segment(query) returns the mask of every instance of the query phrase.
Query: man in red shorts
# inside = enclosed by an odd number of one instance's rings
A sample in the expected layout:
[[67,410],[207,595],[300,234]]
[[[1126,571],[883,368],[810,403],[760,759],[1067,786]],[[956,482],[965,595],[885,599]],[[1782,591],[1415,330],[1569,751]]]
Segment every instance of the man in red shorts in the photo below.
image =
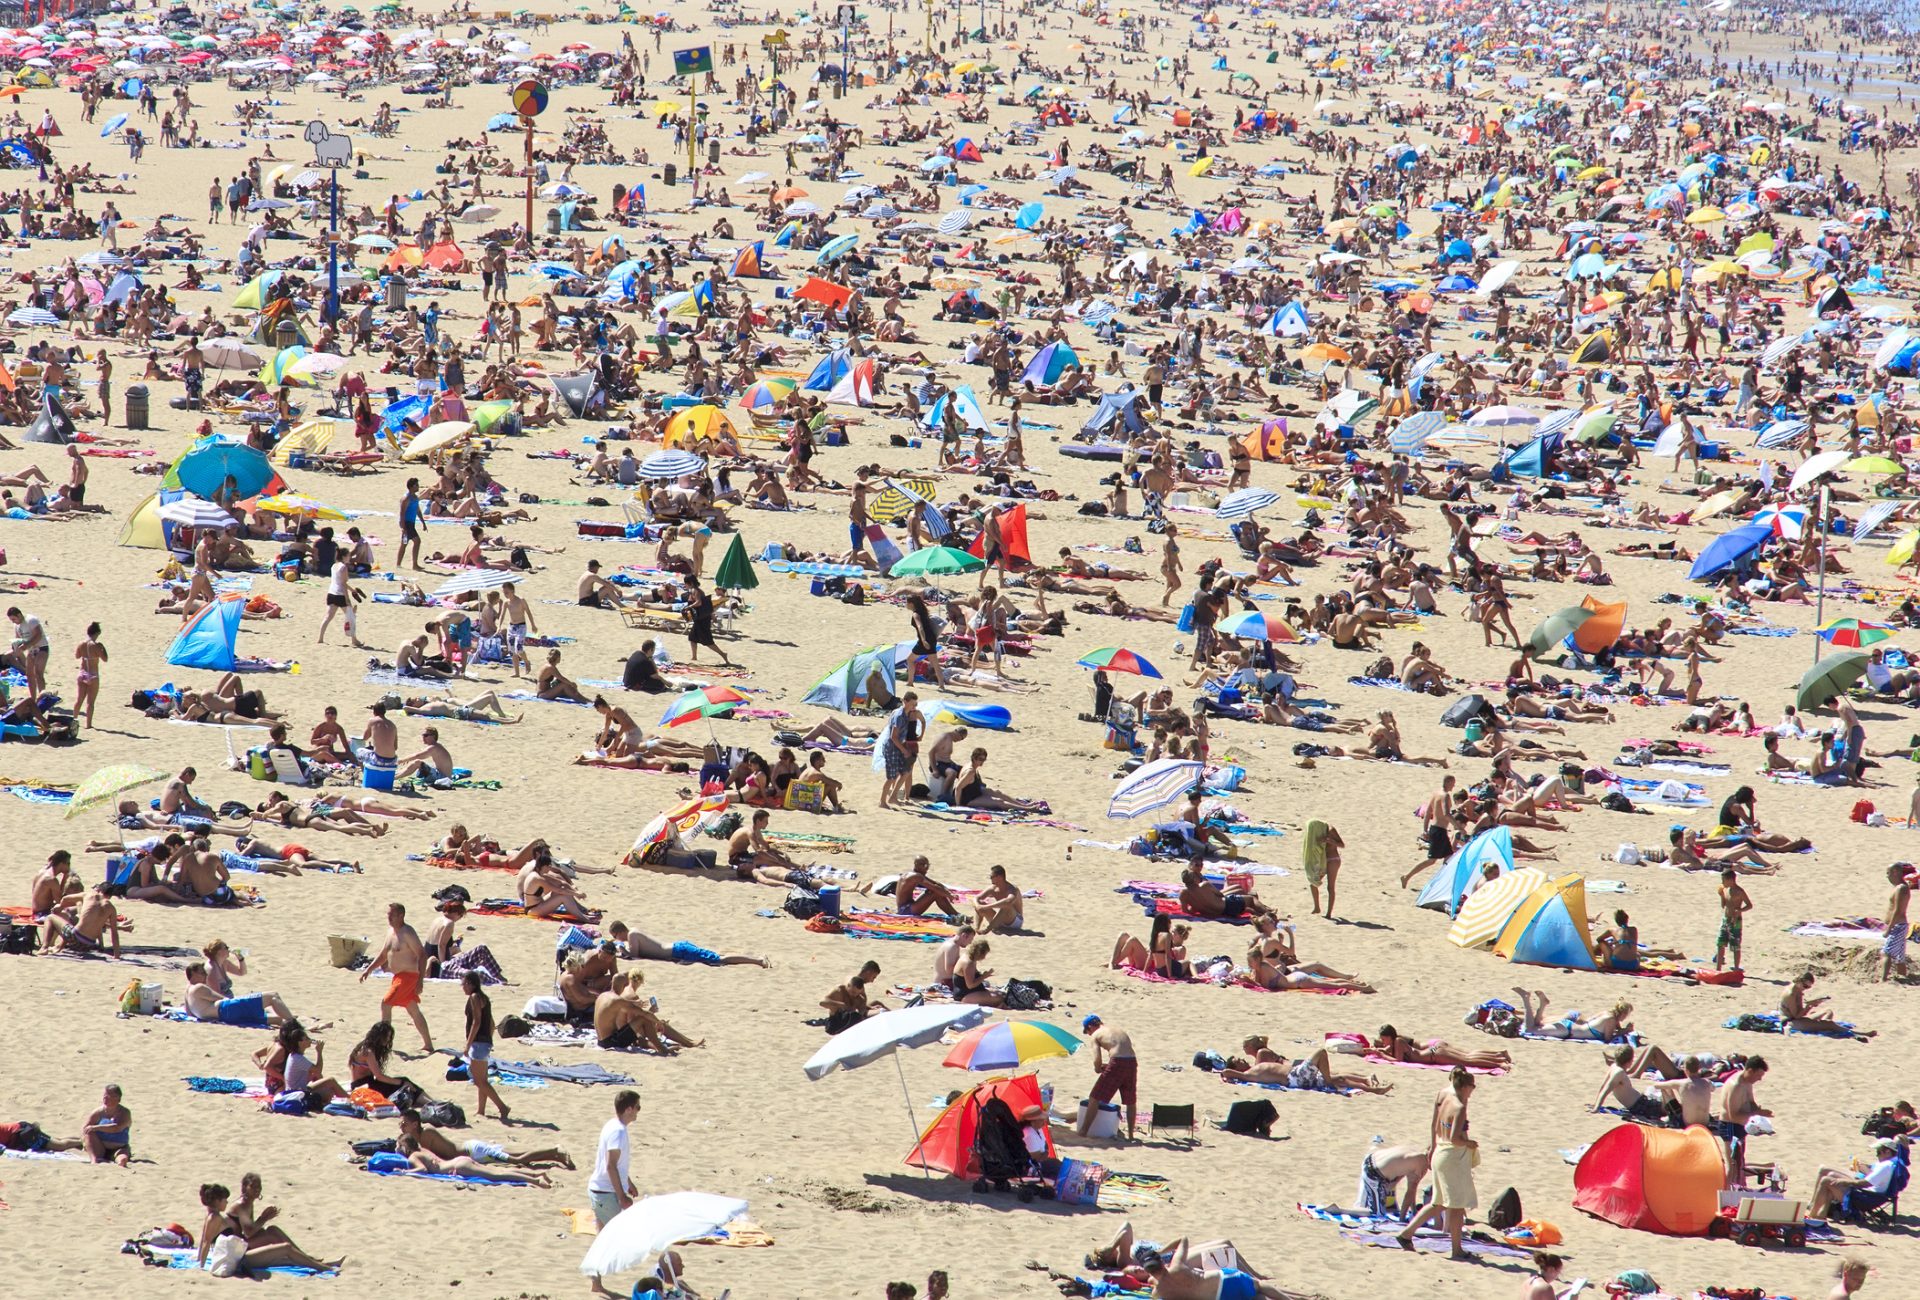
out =
[[1098,1015],[1087,1015],[1083,1021],[1083,1030],[1093,1043],[1096,1080],[1085,1111],[1080,1118],[1076,1130],[1083,1136],[1088,1134],[1101,1106],[1118,1096],[1126,1112],[1129,1140],[1133,1140],[1136,1132],[1138,1063],[1130,1037],[1124,1030],[1105,1026]]
[[389,933],[381,949],[360,977],[362,983],[375,972],[384,969],[392,973],[391,986],[382,1001],[382,1022],[390,1021],[394,1008],[404,1008],[420,1034],[424,1051],[431,1053],[433,1049],[429,1028],[419,1005],[425,962],[425,947],[416,930],[406,922],[404,905],[396,902],[388,906]]

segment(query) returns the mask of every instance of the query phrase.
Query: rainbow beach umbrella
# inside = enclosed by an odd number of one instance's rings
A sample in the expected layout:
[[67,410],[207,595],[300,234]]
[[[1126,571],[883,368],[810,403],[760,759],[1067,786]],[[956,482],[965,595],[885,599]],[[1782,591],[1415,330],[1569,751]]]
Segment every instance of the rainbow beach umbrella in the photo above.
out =
[[1282,619],[1255,609],[1234,616],[1218,626],[1219,635],[1240,639],[1251,639],[1275,642],[1296,642],[1300,640],[1298,633]]
[[943,1061],[943,1066],[977,1072],[1016,1069],[1038,1059],[1069,1056],[1077,1050],[1081,1040],[1063,1028],[1042,1022],[1010,1021],[979,1026],[964,1033]]
[[779,402],[792,394],[799,387],[796,381],[783,378],[771,378],[757,381],[746,390],[739,403],[740,407],[751,411],[778,406]]
[[721,685],[716,685],[685,692],[669,704],[660,721],[660,725],[669,727],[678,726],[699,718],[721,715],[746,702],[748,697],[733,688]]
[[1829,643],[1837,647],[1856,649],[1863,648],[1891,638],[1895,630],[1890,626],[1849,616],[1831,619],[1816,630],[1816,634]]
[[1163,676],[1159,669],[1138,652],[1122,647],[1104,647],[1090,652],[1075,662],[1079,666],[1091,669],[1105,669],[1111,672],[1127,673],[1149,678],[1159,678]]

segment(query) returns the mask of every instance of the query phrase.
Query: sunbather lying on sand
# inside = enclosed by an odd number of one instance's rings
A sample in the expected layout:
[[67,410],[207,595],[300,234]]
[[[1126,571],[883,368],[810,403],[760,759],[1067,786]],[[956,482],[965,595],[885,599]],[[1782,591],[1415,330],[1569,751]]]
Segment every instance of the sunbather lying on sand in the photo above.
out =
[[[1382,1095],[1392,1092],[1393,1086],[1370,1075],[1339,1071],[1334,1068],[1325,1049],[1317,1049],[1309,1056],[1290,1060],[1270,1048],[1264,1035],[1248,1038],[1243,1045],[1249,1056],[1228,1056],[1218,1071],[1222,1078],[1232,1083],[1273,1084],[1304,1090],[1350,1089]],[[1196,1057],[1196,1063],[1209,1072],[1215,1069],[1210,1058]]]

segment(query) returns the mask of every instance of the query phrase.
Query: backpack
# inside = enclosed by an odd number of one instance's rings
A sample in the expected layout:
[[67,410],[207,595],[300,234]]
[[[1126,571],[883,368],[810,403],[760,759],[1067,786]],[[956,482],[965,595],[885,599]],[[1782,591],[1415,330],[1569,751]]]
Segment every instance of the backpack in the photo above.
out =
[[797,887],[790,891],[783,905],[784,910],[796,919],[807,920],[819,914],[823,908],[816,892]]
[[1271,1136],[1271,1130],[1278,1117],[1277,1109],[1269,1099],[1260,1099],[1233,1102],[1220,1126],[1225,1131],[1238,1134],[1266,1138]]
[[437,1127],[449,1127],[458,1128],[466,1126],[466,1117],[462,1108],[455,1103],[435,1100],[427,1102],[419,1108],[422,1122]]
[[375,1155],[397,1153],[397,1142],[392,1138],[362,1139],[349,1144],[354,1155],[370,1157]]
[[458,901],[463,904],[470,904],[472,900],[470,893],[465,887],[458,884],[451,884],[435,892],[432,896],[438,902]]
[[1508,1187],[1493,1200],[1486,1213],[1485,1219],[1489,1227],[1497,1231],[1505,1231],[1517,1225],[1524,1217],[1519,1196],[1516,1189]]
[[1853,805],[1849,815],[1851,822],[1864,824],[1870,815],[1874,814],[1875,806],[1871,801],[1862,799],[1858,801]]
[[498,1022],[497,1027],[500,1036],[504,1038],[521,1038],[530,1032],[531,1024],[523,1017],[516,1015],[507,1015]]
[[0,922],[0,952],[9,955],[32,955],[38,948],[39,930],[31,925],[23,925],[9,921]]
[[284,1115],[305,1116],[308,1112],[304,1093],[297,1090],[276,1094],[270,1102],[268,1108],[272,1113]]
[[1017,979],[1009,979],[1003,994],[1003,1006],[1009,1010],[1028,1011],[1039,1009],[1044,1002],[1049,1002],[1051,998],[1051,987],[1042,982]]
[[1632,802],[1624,793],[1617,791],[1612,791],[1602,797],[1600,804],[1606,810],[1616,812],[1632,813],[1634,809]]
[[1468,722],[1485,715],[1489,710],[1485,698],[1477,693],[1470,693],[1448,707],[1440,717],[1441,725],[1452,728],[1464,728]]
[[1893,1107],[1879,1107],[1863,1123],[1861,1131],[1863,1135],[1879,1137],[1898,1137],[1908,1134],[1907,1122],[1896,1115]]

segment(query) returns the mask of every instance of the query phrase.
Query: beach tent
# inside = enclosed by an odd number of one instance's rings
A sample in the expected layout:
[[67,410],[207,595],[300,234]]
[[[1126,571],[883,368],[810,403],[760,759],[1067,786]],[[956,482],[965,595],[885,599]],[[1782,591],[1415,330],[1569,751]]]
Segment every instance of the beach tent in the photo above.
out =
[[[1027,518],[1025,504],[1016,504],[998,513],[1002,544],[1011,569],[1033,563],[1028,543]],[[984,560],[984,532],[973,541],[968,553]]]
[[459,272],[467,269],[468,261],[463,250],[453,241],[442,241],[428,248],[423,255],[424,265],[436,269],[449,272]]
[[1038,351],[1022,372],[1021,381],[1049,385],[1057,382],[1069,366],[1076,366],[1080,364],[1078,356],[1066,342],[1056,341],[1047,345]]
[[184,623],[166,653],[166,662],[172,666],[228,671],[236,667],[235,647],[246,598],[240,595],[228,595],[220,598],[191,617]]
[[900,642],[865,651],[838,665],[813,686],[803,698],[803,702],[847,713],[853,712],[854,707],[871,701],[872,683],[877,676],[889,696],[896,694],[897,666],[902,659]]
[[1544,477],[1563,443],[1565,435],[1563,430],[1554,430],[1535,437],[1508,455],[1505,464],[1512,474],[1531,477]]
[[1574,1207],[1621,1227],[1672,1236],[1705,1236],[1717,1216],[1720,1194],[1729,1184],[1720,1144],[1706,1127],[1692,1126],[1682,1131],[1623,1122],[1592,1143],[1574,1170]]
[[1287,459],[1288,422],[1284,417],[1266,419],[1259,429],[1245,435],[1241,443],[1253,461],[1282,461]]
[[596,393],[597,379],[593,370],[582,374],[552,376],[549,380],[571,414],[577,417],[584,417]]
[[172,549],[172,533],[173,525],[158,515],[158,507],[185,496],[184,490],[164,489],[146,497],[132,512],[117,541],[117,545],[148,549]]
[[764,241],[756,241],[738,250],[730,271],[732,279],[764,277],[763,261],[764,255]]
[[737,445],[736,435],[726,415],[719,407],[707,404],[681,409],[669,419],[661,434],[664,448],[696,447],[708,442]]
[[1570,353],[1568,359],[1571,364],[1600,364],[1610,360],[1613,354],[1613,342],[1610,330],[1602,329],[1586,337]]
[[40,411],[36,417],[28,426],[23,436],[25,441],[39,444],[68,445],[76,440],[77,432],[73,422],[61,402],[43,390]]
[[843,378],[851,372],[854,358],[846,349],[840,349],[832,352],[817,364],[802,385],[807,391],[828,392]]
[[1305,336],[1310,330],[1310,317],[1305,307],[1297,301],[1290,301],[1276,310],[1263,328],[1264,332],[1277,336],[1286,337]]
[[1504,929],[1514,910],[1548,879],[1544,872],[1532,867],[1521,867],[1509,871],[1471,891],[1460,904],[1448,935],[1449,941],[1462,948],[1483,948],[1492,944]]
[[[940,1170],[958,1178],[973,1179],[980,1172],[972,1152],[980,1114],[989,1101],[997,1098],[1005,1102],[1016,1117],[1031,1107],[1043,1105],[1035,1073],[988,1080],[964,1091],[927,1127],[905,1161],[909,1166]],[[1047,1155],[1054,1155],[1049,1135]]]
[[1494,944],[1494,953],[1517,963],[1550,966],[1589,971],[1597,970],[1588,925],[1583,876],[1571,874],[1540,884],[1514,912]]
[[1580,651],[1587,654],[1596,654],[1612,646],[1622,633],[1627,602],[1606,603],[1590,595],[1582,598],[1581,607],[1591,611],[1594,615],[1573,632],[1573,641]]
[[964,428],[985,432],[991,430],[991,423],[987,420],[975,394],[969,385],[963,384],[944,394],[929,408],[923,420],[924,427],[936,430],[941,428],[949,404],[953,405]]
[[1145,395],[1129,387],[1116,392],[1101,395],[1096,409],[1082,427],[1082,432],[1096,434],[1118,431],[1133,435],[1143,432],[1148,425],[1142,409],[1146,403]]
[[1502,874],[1513,871],[1515,865],[1510,827],[1497,826],[1472,837],[1456,851],[1434,874],[1417,899],[1416,906],[1434,908],[1453,914],[1459,910],[1462,901],[1480,878],[1482,866],[1490,862],[1498,862]]
[[875,367],[872,359],[863,357],[855,361],[852,366],[827,392],[824,401],[831,403],[865,407],[873,404]]

